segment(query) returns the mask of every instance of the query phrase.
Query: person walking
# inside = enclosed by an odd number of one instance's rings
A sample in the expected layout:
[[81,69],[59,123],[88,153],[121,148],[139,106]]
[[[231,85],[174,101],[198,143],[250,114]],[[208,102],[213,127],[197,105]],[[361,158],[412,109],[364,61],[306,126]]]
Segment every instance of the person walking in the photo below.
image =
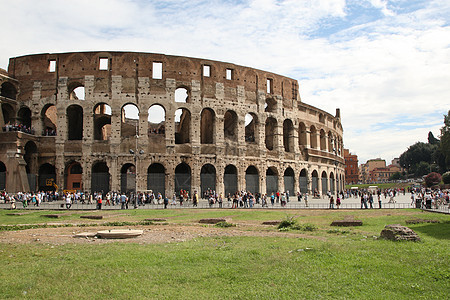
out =
[[337,209],[339,209],[341,204],[341,199],[338,194],[336,201],[336,205]]
[[331,195],[329,199],[330,199],[329,202],[329,209],[334,209],[334,197]]

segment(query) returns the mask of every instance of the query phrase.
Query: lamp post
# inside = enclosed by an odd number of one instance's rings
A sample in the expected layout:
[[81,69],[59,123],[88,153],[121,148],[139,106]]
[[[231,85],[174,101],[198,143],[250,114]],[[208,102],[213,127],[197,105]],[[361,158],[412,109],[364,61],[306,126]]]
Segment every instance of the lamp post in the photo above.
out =
[[130,155],[131,153],[134,157],[135,175],[135,182],[134,201],[134,208],[137,209],[138,205],[137,203],[138,197],[137,198],[138,182],[138,170],[137,161],[138,155],[140,155],[144,154],[144,150],[140,149],[139,151],[138,146],[138,141],[139,135],[136,134],[135,145],[135,149],[129,149]]

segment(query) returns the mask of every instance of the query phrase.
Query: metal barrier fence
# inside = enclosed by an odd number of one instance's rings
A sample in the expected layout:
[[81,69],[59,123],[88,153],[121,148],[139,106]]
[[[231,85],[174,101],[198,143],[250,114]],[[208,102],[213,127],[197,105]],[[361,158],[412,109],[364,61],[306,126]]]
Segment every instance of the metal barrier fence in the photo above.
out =
[[[330,209],[330,205],[327,203],[315,203],[312,201],[308,201],[308,206],[303,202],[294,202],[290,201],[283,208],[279,203],[275,203],[272,207],[271,203],[264,207],[260,204],[256,204],[251,207],[239,207],[236,209],[320,209]],[[31,210],[95,210],[97,206],[95,203],[90,204],[78,202],[79,203],[73,203],[69,209],[68,209],[63,201],[55,201],[53,202],[44,202],[39,206],[35,206],[30,203],[26,209]],[[166,209],[184,209],[191,208],[206,209],[210,208],[217,209],[220,207],[217,203],[210,206],[206,200],[201,200],[196,207],[194,207],[192,201],[184,202],[182,206],[178,203],[175,205],[168,204]],[[417,208],[409,203],[382,203],[382,209],[396,209]],[[144,205],[137,205],[136,209],[164,209],[164,204],[146,204]],[[350,210],[362,209],[360,203],[342,203],[339,209],[352,209]],[[104,200],[103,202],[101,210],[120,210],[122,207],[120,203],[115,205],[106,205]],[[438,208],[433,208],[429,209],[423,208],[429,211],[433,211],[445,213],[449,213],[449,209],[448,205],[443,205]],[[232,202],[224,201],[221,209],[232,209]],[[0,203],[0,209],[11,209],[11,204],[9,203]],[[380,209],[378,203],[374,203],[372,208],[368,205],[368,209],[375,209]],[[16,209],[23,209],[22,202],[16,202]],[[128,209],[135,209],[135,203],[128,203]],[[334,205],[334,210],[338,209],[336,205]]]

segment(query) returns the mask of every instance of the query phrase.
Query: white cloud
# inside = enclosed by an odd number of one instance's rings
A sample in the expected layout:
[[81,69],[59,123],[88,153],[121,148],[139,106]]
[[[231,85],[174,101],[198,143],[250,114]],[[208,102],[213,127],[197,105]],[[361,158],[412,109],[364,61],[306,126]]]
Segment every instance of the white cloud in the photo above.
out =
[[[450,3],[446,1],[415,1],[413,6],[407,1],[368,0],[364,1],[326,0],[295,1],[256,0],[248,1],[142,1],[98,0],[94,1],[22,0],[0,0],[0,7],[7,12],[0,20],[3,41],[0,45],[0,67],[6,68],[9,57],[35,53],[96,50],[139,51],[208,58],[230,62],[282,74],[299,80],[300,92],[303,101],[332,113],[340,107],[345,134],[344,142],[363,162],[370,158],[383,156],[387,159],[400,155],[411,144],[419,140],[425,141],[430,130],[437,136],[443,114],[449,110],[450,54]],[[379,129],[382,122],[394,127],[390,130]],[[369,17],[365,14],[375,12],[380,12]],[[422,124],[429,124],[431,128],[424,128]]]

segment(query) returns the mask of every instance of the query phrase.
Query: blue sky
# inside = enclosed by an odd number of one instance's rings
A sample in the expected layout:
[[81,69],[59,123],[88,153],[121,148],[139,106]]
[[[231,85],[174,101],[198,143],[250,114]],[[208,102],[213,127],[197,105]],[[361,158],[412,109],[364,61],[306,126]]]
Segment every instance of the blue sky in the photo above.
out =
[[388,163],[417,141],[426,141],[429,130],[437,137],[443,124],[443,117],[450,109],[450,0],[290,0],[218,1],[186,0],[182,1],[94,0],[62,1],[58,0],[0,0],[3,13],[0,19],[2,38],[0,45],[0,67],[6,69],[10,57],[36,53],[109,50],[114,51],[139,51],[198,57],[230,62],[272,72],[298,79],[302,101],[334,114],[337,107],[341,109],[345,147],[359,156],[360,163],[372,158],[383,157]]

